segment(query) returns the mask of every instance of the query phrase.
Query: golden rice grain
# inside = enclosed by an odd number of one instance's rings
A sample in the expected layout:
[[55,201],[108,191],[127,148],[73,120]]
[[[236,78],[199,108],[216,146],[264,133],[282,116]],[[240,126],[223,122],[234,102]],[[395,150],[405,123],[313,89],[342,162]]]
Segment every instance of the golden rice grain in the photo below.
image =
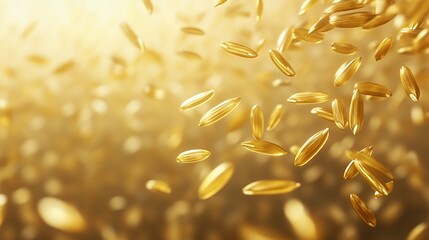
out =
[[283,30],[282,32],[279,36],[277,42],[277,51],[280,53],[284,53],[289,47],[292,41],[294,26],[290,26]]
[[226,0],[218,0],[214,7],[216,7],[221,5],[225,3],[226,2],[228,1]]
[[256,58],[258,55],[258,53],[254,50],[248,47],[241,44],[236,43],[232,42],[222,42],[220,45],[225,51],[238,56],[246,58]]
[[364,121],[364,105],[363,98],[359,91],[358,90],[354,90],[350,104],[349,113],[349,126],[355,136],[358,133],[363,125]]
[[261,140],[263,136],[264,130],[264,117],[262,109],[258,105],[254,105],[252,109],[250,118],[251,118],[252,133],[255,140]]
[[211,154],[211,152],[207,150],[203,149],[193,149],[181,153],[177,156],[176,161],[179,163],[193,163],[202,161],[207,159]]
[[292,145],[289,149],[290,152],[295,156],[296,156],[300,148],[300,146],[296,145]]
[[329,101],[329,95],[325,93],[319,92],[302,92],[294,94],[287,99],[288,102],[302,104],[315,104],[322,103],[328,101]]
[[359,161],[364,163],[367,166],[376,171],[385,177],[391,180],[394,180],[394,176],[392,172],[385,166],[377,160],[372,157],[361,150],[362,151],[356,152],[350,152],[350,156],[351,158]]
[[53,72],[55,74],[61,74],[66,72],[73,68],[75,63],[73,62],[75,61],[70,60],[68,61],[67,61],[63,63],[54,69]]
[[281,54],[280,52],[270,49],[272,50],[269,50],[271,60],[280,71],[287,76],[292,77],[296,75],[295,71],[292,67]]
[[336,52],[338,53],[351,55],[357,52],[359,48],[351,44],[347,43],[346,43],[335,42],[331,44],[331,49]]
[[362,26],[363,29],[372,29],[378,27],[387,23],[393,19],[394,18],[395,18],[398,13],[398,7],[395,5],[391,5],[384,13],[380,14],[377,15]]
[[269,118],[267,129],[267,131],[272,131],[280,122],[284,114],[285,110],[283,105],[281,104],[277,104],[273,110]]
[[83,232],[87,227],[87,223],[79,211],[74,206],[59,199],[51,197],[45,197],[38,201],[37,208],[38,212],[42,220],[49,226],[59,230],[71,233],[76,233]]
[[220,191],[228,182],[232,176],[234,172],[234,166],[232,163],[228,162],[224,162],[211,171],[204,179],[200,185],[198,190],[198,194],[199,198],[203,200],[207,199],[211,197]]
[[144,51],[145,49],[144,44],[141,38],[139,38],[132,28],[126,23],[122,23],[121,26],[121,28],[124,33],[128,39],[135,47],[141,51]]
[[250,141],[242,142],[241,145],[243,147],[249,151],[261,154],[272,156],[282,156],[287,154],[287,153],[283,148],[276,144],[271,142],[260,140],[262,141]]
[[343,102],[337,98],[333,100],[331,105],[332,107],[332,114],[333,112],[334,121],[338,128],[343,129],[345,129],[347,124],[347,115],[345,107]]
[[158,180],[150,180],[146,182],[146,189],[150,190],[150,191],[167,194],[171,193],[171,189],[169,185],[166,182]]
[[325,14],[331,14],[344,11],[353,10],[359,9],[365,7],[365,4],[361,1],[353,0],[349,0],[347,1],[337,1],[335,2],[324,11]]
[[330,15],[326,14],[323,15],[323,16],[319,18],[317,22],[313,25],[311,26],[308,32],[310,34],[316,32],[320,32],[329,31],[330,29],[327,30],[327,27],[328,29],[330,25],[332,30],[333,26],[329,24]]
[[[394,182],[392,181],[390,181],[386,183],[387,190],[389,194],[391,193],[394,187]],[[374,196],[376,199],[385,196],[377,191],[375,191]]]
[[329,135],[329,128],[320,131],[315,134],[308,139],[301,147],[295,157],[294,164],[296,166],[302,166],[309,162],[317,153],[321,150],[328,139]]
[[299,15],[303,15],[304,14],[316,4],[318,0],[305,0],[301,6],[299,11]]
[[358,90],[361,94],[377,97],[388,97],[392,96],[392,92],[386,87],[382,85],[376,83],[368,82],[359,82],[354,85],[354,89]]
[[429,230],[428,226],[429,226],[427,222],[422,222],[413,228],[408,235],[406,240],[423,240],[429,238]]
[[413,47],[416,52],[420,52],[425,49],[429,47],[429,28],[426,28],[421,31],[420,31],[416,37],[413,41]]
[[372,156],[373,152],[373,146],[370,146],[366,147],[360,150],[360,152],[370,156]]
[[182,103],[180,107],[180,111],[183,111],[191,109],[199,106],[205,103],[211,99],[214,95],[214,90],[209,90],[195,95],[187,99]]
[[369,21],[376,15],[370,12],[352,12],[354,13],[350,13],[339,15],[331,15],[329,22],[331,24],[335,27],[340,28],[352,28],[361,27],[367,23]]
[[260,180],[251,183],[245,186],[242,190],[243,194],[248,195],[269,195],[282,194],[287,193],[293,191],[301,186],[301,184],[293,181],[281,180]]
[[334,118],[332,113],[327,111],[320,107],[316,107],[311,110],[311,113],[316,115],[326,120],[333,122],[335,122]]
[[303,28],[295,28],[294,31],[294,35],[299,39],[307,42],[314,43],[319,43],[323,41],[324,37],[325,36],[321,33],[317,32],[309,33],[309,29]]
[[202,29],[194,27],[182,27],[181,30],[184,33],[194,35],[204,35],[205,33]]
[[385,56],[389,51],[391,47],[392,43],[392,38],[390,37],[386,37],[378,46],[375,52],[375,57],[376,61],[378,61],[385,57]]
[[358,215],[361,219],[364,222],[371,227],[375,227],[376,225],[376,219],[373,213],[367,206],[359,196],[355,194],[350,194],[350,201],[351,203],[353,208]]
[[407,66],[402,66],[400,70],[400,77],[403,88],[406,93],[410,99],[414,102],[418,102],[420,95],[420,91],[419,86],[418,86],[413,73],[410,68],[406,67]]
[[354,164],[353,159],[347,166],[344,172],[343,177],[345,180],[354,178],[359,172],[358,171],[355,165]]
[[257,8],[256,13],[256,18],[257,22],[260,22],[262,18],[263,12],[263,0],[256,0],[256,10]]
[[232,98],[224,101],[214,107],[204,114],[200,120],[198,126],[207,126],[215,123],[219,121],[225,117],[230,113],[239,105],[241,98],[242,97],[235,97],[237,98]]
[[351,61],[346,62],[339,67],[335,74],[334,85],[335,87],[339,87],[345,84],[347,81],[351,80],[361,65],[361,57],[357,57],[359,58],[352,59]]
[[353,160],[355,166],[358,171],[362,177],[363,177],[373,190],[378,192],[386,196],[389,194],[387,188],[387,187],[383,181],[364,163],[358,160]]
[[400,54],[412,54],[416,53],[413,47],[411,46],[408,46],[404,47],[398,48],[397,52]]
[[151,0],[142,0],[145,8],[148,13],[148,14],[152,14],[153,10],[153,5]]
[[202,58],[198,53],[191,51],[183,50],[181,51],[177,51],[177,54],[185,58],[199,60],[203,59]]

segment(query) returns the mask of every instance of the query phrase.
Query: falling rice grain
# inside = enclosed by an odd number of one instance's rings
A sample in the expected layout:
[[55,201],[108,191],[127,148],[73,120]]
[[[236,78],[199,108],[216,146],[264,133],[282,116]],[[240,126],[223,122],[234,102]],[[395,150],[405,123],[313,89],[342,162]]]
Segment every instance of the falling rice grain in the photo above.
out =
[[261,21],[263,13],[263,0],[256,0],[256,21],[259,22]]
[[351,44],[347,43],[345,43],[335,42],[331,44],[331,49],[336,52],[339,53],[344,54],[351,55],[357,52],[359,48]]
[[410,68],[406,67],[407,66],[402,66],[400,70],[400,77],[403,88],[406,93],[410,99],[414,102],[418,102],[420,95],[420,91],[419,86],[418,86],[413,73]]
[[124,33],[128,39],[135,47],[141,51],[144,51],[145,49],[144,44],[141,38],[139,38],[132,28],[126,23],[122,23],[121,26],[121,28]]
[[[387,191],[390,194],[392,191],[394,187],[394,182],[392,181],[390,181],[386,183]],[[377,191],[375,191],[374,196],[376,199],[385,196]]]
[[317,2],[319,0],[305,0],[301,6],[299,11],[299,15],[302,15],[309,11]]
[[294,35],[300,40],[312,43],[319,43],[323,41],[324,37],[325,36],[321,33],[317,32],[309,33],[309,29],[303,28],[295,28],[294,31]]
[[428,239],[429,237],[429,230],[428,226],[429,226],[427,222],[422,222],[413,228],[408,235],[406,240],[421,240]]
[[146,189],[150,190],[150,191],[167,194],[171,193],[171,189],[169,185],[166,182],[158,180],[150,180],[146,182]]
[[348,154],[351,158],[359,161],[364,163],[367,166],[376,171],[385,177],[391,180],[395,180],[393,173],[385,166],[377,160],[372,157],[361,150],[362,151],[356,152],[351,152]]
[[252,108],[250,119],[251,119],[252,133],[255,140],[261,140],[263,136],[264,130],[264,117],[263,112],[260,106],[256,105]]
[[189,98],[182,103],[180,107],[180,111],[183,111],[191,109],[201,105],[205,103],[210,100],[213,96],[214,94],[214,90],[209,90],[195,95]]
[[281,180],[260,180],[251,183],[245,186],[242,190],[243,194],[248,195],[269,195],[282,194],[287,193],[293,191],[301,186],[301,184],[293,181]]
[[201,60],[202,58],[198,53],[191,51],[184,50],[182,51],[177,51],[177,54],[183,57],[190,59]]
[[347,166],[344,172],[343,177],[345,180],[354,178],[358,173],[359,173],[356,167],[355,166],[353,161],[351,161]]
[[421,52],[429,47],[429,28],[424,28],[426,29],[421,30],[413,41],[413,49],[417,52]]
[[285,110],[283,105],[281,104],[277,104],[271,114],[268,122],[267,131],[272,131],[280,122],[284,114]]
[[353,160],[355,166],[358,171],[362,177],[363,177],[373,190],[378,192],[383,195],[387,196],[389,194],[387,188],[387,187],[383,181],[364,163],[358,160]]
[[311,26],[308,32],[309,34],[317,32],[322,32],[327,31],[332,29],[333,27],[329,22],[330,15],[326,14],[323,15],[323,16],[319,18],[317,22],[315,24]]
[[378,61],[384,58],[389,51],[391,47],[392,43],[392,37],[386,37],[378,46],[375,52],[375,57],[376,61]]
[[332,113],[327,111],[320,107],[316,107],[311,110],[311,113],[316,115],[326,120],[333,122],[335,122],[334,118]]
[[394,18],[395,18],[398,13],[398,6],[396,5],[391,5],[384,13],[380,14],[377,15],[362,26],[363,29],[372,29],[378,27],[387,23],[393,19]]
[[331,24],[335,27],[340,28],[352,28],[361,27],[367,23],[369,21],[376,15],[370,12],[352,12],[354,13],[350,13],[339,15],[331,15],[329,22]]
[[288,102],[300,104],[316,104],[325,102],[329,100],[329,95],[325,93],[319,92],[302,92],[294,94],[287,99]]
[[181,30],[184,33],[194,35],[204,35],[205,33],[202,29],[194,27],[182,27]]
[[211,154],[211,152],[207,150],[203,149],[192,149],[194,150],[189,150],[181,153],[177,156],[176,161],[179,163],[193,163],[202,161],[207,159]]
[[321,150],[328,139],[329,135],[329,128],[320,131],[315,134],[308,139],[301,147],[295,157],[294,164],[296,166],[302,166],[309,162],[317,153]]
[[209,198],[211,197],[220,191],[228,182],[232,176],[234,172],[234,167],[232,163],[228,162],[224,162],[211,171],[204,179],[199,187],[198,191],[198,195],[200,199],[204,200]]
[[348,0],[350,1],[339,1],[335,2],[324,11],[325,14],[331,14],[344,11],[353,10],[359,9],[365,7],[365,4],[360,1],[352,0]]
[[344,104],[341,100],[337,99],[334,99],[332,102],[331,107],[332,105],[332,110],[335,123],[339,129],[345,129],[347,124],[347,115],[346,110]]
[[289,47],[292,41],[292,39],[294,28],[295,27],[291,26],[282,31],[282,32],[279,36],[277,42],[277,51],[280,53],[284,53]]
[[354,90],[351,101],[349,111],[349,126],[355,136],[358,133],[363,125],[364,121],[364,105],[363,98],[359,91],[358,90]]
[[151,0],[142,0],[145,8],[148,14],[152,14],[153,10],[153,5]]
[[219,45],[227,52],[241,57],[248,58],[256,58],[258,55],[258,53],[254,50],[248,47],[241,44],[236,43],[232,42],[223,42]]
[[287,154],[287,153],[283,148],[278,145],[271,142],[260,140],[262,141],[249,141],[243,142],[242,141],[241,146],[250,151],[253,152],[266,155],[273,156],[282,156]]
[[214,107],[204,114],[200,120],[198,126],[207,126],[215,123],[219,121],[225,117],[230,113],[239,105],[241,98],[242,97],[235,97],[237,98],[233,98],[226,100],[219,104]]
[[270,56],[271,59],[276,66],[281,72],[287,76],[292,77],[296,75],[295,71],[292,67],[281,54],[281,53],[275,50],[269,50]]
[[373,213],[367,206],[359,196],[355,194],[350,194],[350,201],[354,210],[362,220],[364,222],[371,227],[375,227],[376,225],[376,219]]
[[339,87],[343,85],[348,81],[351,80],[361,65],[361,57],[359,57],[347,62],[346,62],[339,67],[335,74],[334,85],[335,87]]
[[392,92],[386,87],[382,85],[376,83],[368,82],[359,82],[354,85],[354,89],[357,89],[361,94],[366,95],[377,97],[388,97],[392,96]]
[[218,0],[219,1],[215,4],[214,8],[215,7],[219,6],[225,3],[226,2],[228,1],[226,0]]

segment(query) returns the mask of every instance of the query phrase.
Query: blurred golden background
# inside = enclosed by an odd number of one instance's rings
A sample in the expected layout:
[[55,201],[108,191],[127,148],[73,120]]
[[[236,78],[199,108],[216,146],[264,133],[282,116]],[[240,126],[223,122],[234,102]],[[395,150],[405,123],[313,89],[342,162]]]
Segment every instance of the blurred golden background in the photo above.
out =
[[[63,240],[75,239],[108,240],[161,239],[176,240],[197,239],[342,239],[351,239],[429,239],[427,227],[429,216],[428,160],[429,106],[428,90],[429,0],[264,0],[193,1],[155,0],[74,0],[0,0],[0,240],[24,239]],[[355,136],[348,126],[342,130],[334,123],[311,113],[312,109],[319,106],[331,113],[331,101],[336,98],[344,103],[348,116],[354,85],[359,82],[373,82],[383,85],[393,93],[387,98],[364,96],[364,123]],[[394,173],[394,188],[390,195],[375,199],[374,192],[362,176],[347,180],[343,179],[344,170],[351,160],[345,155],[346,151],[356,151],[373,145],[373,157]],[[272,111],[280,103],[286,112],[275,129],[264,132],[262,139],[279,145],[289,153],[282,156],[268,156],[248,151],[240,143],[253,140],[251,117],[252,107],[257,104],[265,117],[265,128]],[[301,185],[288,193],[253,196],[243,194],[243,188],[254,180],[291,180]],[[296,152],[313,134],[329,127],[329,138],[313,159],[302,167],[293,166]],[[280,53],[294,69],[296,76],[285,76],[271,60],[269,50],[278,49],[278,39],[286,28],[295,29],[288,49]],[[213,169],[227,161],[231,178],[225,177],[225,185],[206,199],[199,194],[201,184]],[[198,126],[201,117],[222,101],[240,96],[239,105],[224,118],[209,126]],[[378,226],[372,228],[359,219],[348,199],[351,193],[359,195],[376,217]],[[342,64],[359,57],[363,63],[347,83],[339,87],[333,85],[336,73]],[[400,75],[401,66],[406,66],[412,71],[421,93],[418,102],[413,102],[408,96]],[[329,95],[329,101],[308,105],[292,103],[287,98],[298,92],[322,92]],[[208,90],[214,90],[213,99],[193,109],[180,111],[181,104],[190,97]],[[177,162],[176,157],[191,149],[204,149],[212,153],[206,160],[189,164]],[[256,58],[245,58],[231,54],[220,45],[225,42],[239,43],[258,53]],[[379,42],[388,37],[392,38],[392,45],[384,58],[377,61],[374,56]],[[332,51],[333,42],[351,43],[356,47],[356,52],[348,55]],[[363,17],[335,22],[337,15],[361,12]],[[313,34],[307,32],[323,15],[328,21]],[[334,5],[343,4],[347,11],[323,14]],[[368,22],[377,17],[387,22],[368,28]],[[360,26],[351,28],[340,27],[351,22]]]

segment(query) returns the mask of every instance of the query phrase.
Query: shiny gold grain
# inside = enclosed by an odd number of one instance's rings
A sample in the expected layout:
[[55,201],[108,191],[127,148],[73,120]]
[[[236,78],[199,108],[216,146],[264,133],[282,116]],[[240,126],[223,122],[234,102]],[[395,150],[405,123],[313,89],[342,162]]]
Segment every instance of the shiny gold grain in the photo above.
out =
[[353,160],[354,164],[356,168],[360,174],[366,181],[373,190],[378,192],[383,195],[387,196],[389,194],[387,188],[386,184],[364,163],[358,160]]
[[349,126],[355,136],[358,132],[359,132],[363,125],[364,121],[364,105],[363,98],[359,91],[358,90],[354,90],[350,104],[349,113]]
[[258,55],[258,53],[254,50],[249,47],[246,46],[238,43],[227,41],[229,42],[222,42],[220,45],[225,51],[234,55],[246,58],[256,58]]
[[341,65],[335,74],[334,85],[335,87],[339,87],[343,85],[350,80],[351,80],[361,66],[361,57],[358,57]]
[[320,131],[315,134],[308,139],[301,147],[295,157],[294,164],[296,166],[302,166],[309,162],[323,147],[328,139],[329,135],[329,128]]
[[128,39],[135,47],[141,51],[144,51],[145,49],[144,44],[142,40],[127,23],[122,23],[121,26],[121,28],[125,35]]
[[418,102],[420,95],[420,89],[416,81],[413,73],[410,68],[406,67],[407,66],[402,66],[400,70],[400,81],[401,79],[402,86],[408,97],[414,102]]
[[205,103],[211,99],[214,95],[214,90],[208,90],[195,95],[189,98],[184,101],[183,102],[180,107],[180,111],[183,111],[191,109],[199,106]]
[[352,44],[348,43],[337,42],[335,42],[331,44],[331,49],[336,52],[343,54],[351,55],[357,52],[358,51],[358,47],[357,47]]
[[339,129],[345,129],[347,124],[347,114],[346,109],[343,102],[337,98],[333,100],[331,105],[332,109],[333,116],[335,123]]
[[282,180],[260,180],[251,183],[245,186],[242,190],[242,192],[246,195],[271,195],[282,194],[287,193],[293,191],[301,186],[301,184],[294,181]]
[[262,110],[260,106],[256,105],[254,106],[253,106],[250,117],[251,121],[252,131],[253,136],[257,141],[262,139],[264,132],[264,115]]
[[301,93],[296,93],[291,96],[287,99],[288,102],[300,104],[316,104],[325,102],[329,100],[329,95],[325,93],[319,92],[299,92]]
[[375,227],[377,222],[375,217],[373,213],[359,196],[355,194],[350,194],[350,201],[354,210],[362,220],[364,222],[369,226],[371,227]]
[[204,200],[209,198],[211,197],[220,191],[228,182],[232,176],[234,172],[234,166],[232,163],[228,162],[224,162],[211,171],[204,179],[200,185],[198,189],[198,194],[199,198]]
[[179,163],[192,163],[199,162],[205,160],[211,155],[210,151],[203,149],[191,149],[193,150],[188,150],[181,153],[176,157],[176,161]]
[[292,77],[296,75],[295,71],[293,68],[286,60],[281,54],[281,53],[275,50],[269,50],[270,56],[271,59],[274,64],[283,74],[287,76]]
[[378,61],[384,58],[389,51],[392,45],[392,37],[386,37],[378,46],[375,52],[375,57],[376,61]]
[[202,29],[194,27],[182,27],[180,30],[184,33],[192,35],[204,35],[205,33]]
[[207,126],[215,123],[219,121],[225,117],[233,111],[239,104],[241,99],[240,97],[235,97],[237,98],[232,98],[224,101],[214,107],[204,114],[200,120],[198,126]]
[[354,89],[358,90],[361,94],[366,95],[377,97],[388,97],[392,96],[392,92],[386,87],[380,84],[375,83],[371,82],[359,82],[354,85]]
[[274,143],[266,141],[250,141],[242,142],[241,145],[243,147],[249,151],[261,154],[272,156],[282,156],[287,154],[287,152],[280,146]]
[[281,104],[277,104],[273,110],[269,118],[268,122],[267,131],[272,131],[280,122],[285,112],[284,106]]
[[335,122],[334,117],[332,113],[320,107],[316,107],[316,108],[311,109],[311,113],[316,115],[323,119],[333,122]]

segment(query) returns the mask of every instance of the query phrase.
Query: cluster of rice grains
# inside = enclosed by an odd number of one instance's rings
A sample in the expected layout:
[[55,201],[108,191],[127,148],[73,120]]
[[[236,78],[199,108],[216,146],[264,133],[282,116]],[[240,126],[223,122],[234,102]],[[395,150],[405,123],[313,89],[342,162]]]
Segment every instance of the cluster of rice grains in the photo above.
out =
[[[78,36],[71,55],[48,54],[57,41],[44,35],[50,26],[36,20],[7,35],[25,44],[31,43],[32,48],[11,45],[7,48],[1,47],[6,57],[0,64],[0,239],[101,239],[106,240],[125,239],[351,239],[429,239],[429,168],[426,137],[429,133],[428,66],[429,40],[429,0],[317,0],[269,1],[258,0],[175,1],[128,0],[105,8],[104,18],[94,18],[90,3],[76,1],[75,6],[79,11],[57,43],[62,46],[68,37]],[[73,31],[79,18],[85,33]],[[0,7],[0,11],[15,11],[11,7]],[[115,32],[102,32],[113,27]]]

